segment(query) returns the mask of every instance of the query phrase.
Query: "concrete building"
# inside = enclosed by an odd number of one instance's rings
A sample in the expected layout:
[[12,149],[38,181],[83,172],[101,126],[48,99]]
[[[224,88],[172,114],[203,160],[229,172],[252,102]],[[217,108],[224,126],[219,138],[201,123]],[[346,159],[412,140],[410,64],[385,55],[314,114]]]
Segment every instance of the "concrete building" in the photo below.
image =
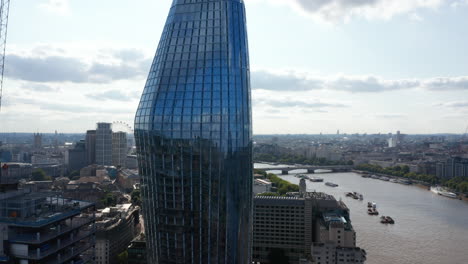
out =
[[137,226],[139,218],[139,208],[131,205],[133,204],[120,204],[114,207],[109,207],[104,209],[97,213],[96,218],[96,225],[97,229],[96,234],[96,264],[111,264],[118,263],[118,255],[126,250],[137,234]]
[[134,189],[135,184],[139,184],[141,179],[137,170],[136,170],[123,169],[118,172],[117,181],[116,181],[120,187],[126,190],[130,190]]
[[300,196],[303,197],[306,193],[306,183],[304,178],[302,178],[301,180],[300,178],[299,190]]
[[355,248],[356,244],[355,240],[356,236],[351,224],[349,216],[349,210],[343,202],[337,200],[332,196],[323,193],[308,192],[304,193],[288,193],[291,197],[276,197],[256,196],[254,199],[254,221],[253,244],[253,261],[257,263],[270,263],[271,256],[277,254],[284,255],[288,260],[290,264],[306,263],[311,260],[313,247],[314,243],[326,243],[331,242],[336,243],[336,247],[343,247]]
[[31,178],[32,174],[32,165],[27,163],[2,163],[1,167],[0,168],[0,184],[14,184],[18,182],[19,180],[23,179],[28,180]]
[[389,148],[393,148],[397,147],[397,141],[395,137],[390,137],[388,140],[388,146]]
[[127,133],[123,132],[115,132],[117,133],[112,133],[112,165],[116,167],[125,167],[126,165],[126,161],[128,152],[127,145]]
[[81,142],[77,142],[73,149],[69,149],[65,154],[66,165],[68,166],[68,170],[69,172],[78,171],[87,166],[87,154],[85,141],[79,141]]
[[312,242],[312,232],[313,214],[312,216],[313,203],[312,199],[308,199],[292,197],[278,197],[256,196],[254,199],[254,220],[253,243],[253,254],[252,258],[254,262],[269,263],[269,256],[275,250],[281,250],[284,255],[288,258],[290,264],[296,264],[302,258],[310,254]]
[[270,192],[271,192],[272,184],[271,182],[265,179],[255,179],[254,182],[253,189],[253,193],[256,195],[261,193]]
[[96,130],[88,130],[86,134],[85,143],[87,161],[87,165],[95,164],[96,162]]
[[456,157],[452,157],[443,162],[438,162],[436,165],[436,176],[440,178],[450,179],[456,177],[468,177],[468,158]]
[[33,140],[33,146],[35,149],[39,149],[42,148],[42,134],[38,133],[34,133],[33,136],[34,137]]
[[127,155],[126,162],[125,168],[126,167],[128,169],[138,169],[138,163],[137,156],[135,155]]
[[94,218],[95,209],[94,204],[80,201],[65,199],[58,194],[50,192],[33,192],[27,189],[20,189],[17,184],[10,181],[3,181],[0,185],[0,263],[39,263],[43,264],[76,263],[94,263],[94,237],[95,233]]
[[365,263],[367,254],[366,255],[366,251],[358,247],[342,247],[338,246],[333,242],[321,243],[323,242],[317,242],[313,244],[312,251],[312,261],[308,263],[319,264],[337,264],[360,263]]
[[327,212],[323,213],[321,217],[316,220],[315,230],[316,238],[315,242],[331,242],[336,243],[337,246],[346,247],[356,247],[356,234],[351,224],[348,219],[344,216],[342,212]]
[[146,242],[145,235],[141,234],[131,242],[131,243],[127,250],[128,254],[128,260],[127,264],[146,264],[147,262]]
[[96,164],[101,165],[112,166],[112,131],[110,123],[98,123],[96,133],[96,143],[95,147],[96,159]]

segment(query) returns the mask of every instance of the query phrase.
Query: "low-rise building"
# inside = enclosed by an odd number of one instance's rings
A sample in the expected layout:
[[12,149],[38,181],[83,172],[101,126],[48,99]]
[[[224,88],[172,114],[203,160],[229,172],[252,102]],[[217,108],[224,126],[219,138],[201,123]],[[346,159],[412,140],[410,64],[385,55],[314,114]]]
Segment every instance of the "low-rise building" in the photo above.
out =
[[7,184],[11,183],[14,184],[18,182],[19,180],[23,179],[28,180],[31,178],[32,174],[32,165],[28,163],[3,163],[0,167],[0,184]]
[[99,211],[96,215],[96,225],[97,229],[96,234],[96,264],[111,264],[118,263],[118,255],[126,250],[138,232],[137,227],[139,219],[139,208],[135,207],[131,204],[120,204],[114,207],[109,207]]
[[336,247],[344,247],[354,248],[356,244],[356,236],[349,217],[349,210],[343,202],[337,200],[332,196],[323,193],[309,192],[303,193],[288,193],[289,197],[271,196],[255,196],[254,201],[253,262],[264,263],[270,263],[272,256],[282,256],[291,264],[308,263],[311,259],[314,242],[326,243],[331,242],[336,243]]
[[17,184],[1,184],[0,193],[0,263],[39,263],[43,264],[76,263],[94,263],[95,207],[93,203],[66,199],[57,193],[49,192],[33,192],[28,189],[19,189]]
[[131,242],[131,243],[127,250],[128,256],[128,260],[127,264],[145,264],[148,262],[147,261],[146,240],[144,235],[142,234],[141,234]]
[[256,179],[254,180],[253,191],[255,195],[262,193],[269,192],[271,192],[272,184],[269,180],[263,179]]
[[312,260],[310,263],[319,264],[337,264],[360,263],[365,263],[367,256],[366,251],[358,247],[344,247],[338,246],[333,242],[325,242],[327,243],[319,242],[313,243],[311,256]]

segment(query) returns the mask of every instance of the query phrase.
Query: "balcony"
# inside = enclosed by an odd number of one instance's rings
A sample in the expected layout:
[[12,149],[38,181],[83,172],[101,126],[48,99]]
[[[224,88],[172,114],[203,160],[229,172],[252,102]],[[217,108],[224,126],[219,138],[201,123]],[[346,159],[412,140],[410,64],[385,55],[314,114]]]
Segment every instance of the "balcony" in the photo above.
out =
[[72,224],[60,228],[60,230],[45,232],[41,232],[25,234],[18,234],[9,239],[13,243],[32,244],[41,244],[73,230],[77,229],[83,226],[90,224],[95,220],[94,217],[76,217],[72,219]]
[[[94,235],[95,231],[94,230],[91,230],[87,231],[80,231],[75,237],[71,238],[72,237],[59,241],[61,242],[50,246],[50,248],[43,250],[42,251],[38,248],[34,250],[29,250],[27,255],[15,254],[15,257],[34,260],[41,260],[56,253],[61,250],[71,246],[71,245],[92,235]],[[77,255],[76,253],[75,256]]]
[[[95,245],[92,243],[84,243],[84,244],[72,249],[68,250],[68,252],[60,255],[60,259],[57,255],[57,258],[53,260],[49,260],[44,262],[44,264],[56,264],[65,263],[69,261],[83,253],[93,247]],[[84,257],[82,263],[86,263],[90,260],[91,260],[93,256],[92,255]]]

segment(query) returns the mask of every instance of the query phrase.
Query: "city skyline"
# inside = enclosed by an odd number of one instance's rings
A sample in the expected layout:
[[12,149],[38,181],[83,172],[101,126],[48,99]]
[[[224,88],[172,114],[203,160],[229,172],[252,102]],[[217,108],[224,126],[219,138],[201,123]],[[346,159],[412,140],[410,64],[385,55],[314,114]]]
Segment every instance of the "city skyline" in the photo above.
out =
[[[320,133],[334,134],[338,128],[345,133],[386,133],[398,130],[411,134],[452,133],[463,134],[467,125],[468,99],[466,95],[468,80],[464,71],[468,65],[468,55],[462,49],[468,45],[468,39],[464,25],[468,22],[466,1],[432,0],[402,4],[404,1],[345,1],[331,0],[312,5],[305,1],[247,0],[249,33],[253,36],[250,42],[252,71],[253,127],[255,134]],[[154,46],[157,42],[171,1],[142,1],[137,5],[131,2],[89,1],[42,0],[12,2],[7,50],[4,102],[0,116],[2,124],[0,132],[81,132],[93,127],[96,122],[121,120],[131,124],[138,102],[139,92],[150,66]]]

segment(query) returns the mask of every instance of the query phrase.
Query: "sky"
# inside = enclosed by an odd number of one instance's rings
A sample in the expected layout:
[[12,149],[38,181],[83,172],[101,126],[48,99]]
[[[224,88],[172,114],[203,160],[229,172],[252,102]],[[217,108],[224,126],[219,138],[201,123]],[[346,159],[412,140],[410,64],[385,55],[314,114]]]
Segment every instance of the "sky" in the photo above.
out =
[[[387,133],[399,130],[406,134],[463,133],[468,125],[468,0],[245,0],[250,51],[254,134],[292,134],[345,133]],[[84,132],[95,127],[96,122],[110,122],[121,121],[133,126],[133,118],[172,0],[11,0],[2,108],[0,115],[0,132]]]

